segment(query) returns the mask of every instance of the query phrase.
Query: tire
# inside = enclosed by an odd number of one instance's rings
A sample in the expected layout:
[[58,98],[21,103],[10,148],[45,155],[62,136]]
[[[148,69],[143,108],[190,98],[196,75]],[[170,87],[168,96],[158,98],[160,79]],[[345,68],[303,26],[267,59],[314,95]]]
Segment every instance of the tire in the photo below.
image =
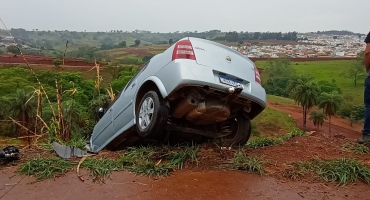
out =
[[161,137],[167,123],[168,118],[169,114],[169,109],[166,104],[165,100],[155,91],[148,91],[143,97],[140,102],[138,109],[136,113],[136,127],[138,135],[143,138],[150,139],[158,139]]
[[231,128],[231,133],[228,135],[220,139],[222,140],[218,143],[224,147],[241,147],[245,145],[248,141],[251,135],[251,123],[250,119],[246,117],[241,114],[237,114],[236,118],[230,119],[228,120],[230,124]]

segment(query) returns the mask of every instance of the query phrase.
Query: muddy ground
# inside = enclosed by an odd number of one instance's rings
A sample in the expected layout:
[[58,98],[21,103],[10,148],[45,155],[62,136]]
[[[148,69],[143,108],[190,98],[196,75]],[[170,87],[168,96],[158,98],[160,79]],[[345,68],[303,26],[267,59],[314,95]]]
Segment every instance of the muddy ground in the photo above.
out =
[[[53,62],[54,58],[36,55],[24,55],[25,60],[26,59],[29,64],[48,65],[54,65]],[[7,64],[25,64],[25,62],[21,55],[16,56],[8,55],[3,54],[2,56],[0,53],[0,63]],[[87,62],[81,59],[65,59],[65,63],[63,63],[67,66],[93,66],[96,65],[92,62]]]
[[75,173],[69,173],[63,177],[34,183],[33,177],[27,177],[15,176],[11,169],[7,170],[3,170],[0,176],[0,195],[1,199],[17,200],[32,199],[56,199],[60,200],[75,199],[130,199],[134,200],[151,199],[216,199],[228,200],[229,199],[338,199],[369,199],[369,187],[363,184],[351,185],[344,187],[336,187],[335,185],[322,182],[313,182],[283,180],[272,177],[266,176],[261,177],[255,174],[249,174],[238,171],[206,171],[204,172],[183,170],[170,177],[158,179],[134,176],[135,175],[125,172],[114,172],[111,179],[104,184],[93,183],[90,179],[82,182],[76,177]]
[[[370,186],[362,182],[350,183],[344,186],[337,186],[337,183],[329,183],[322,180],[316,175],[311,175],[303,177],[297,177],[293,180],[285,175],[291,163],[299,161],[306,161],[317,158],[330,159],[349,157],[357,159],[370,168],[370,154],[357,155],[342,148],[346,144],[354,144],[356,138],[360,137],[361,125],[355,124],[352,128],[347,121],[338,117],[333,117],[332,136],[328,136],[328,125],[326,121],[323,127],[316,129],[309,120],[307,126],[308,131],[317,131],[309,136],[292,138],[279,146],[267,147],[260,149],[246,149],[245,154],[252,156],[262,156],[267,162],[262,165],[266,174],[249,173],[241,171],[219,168],[223,165],[230,162],[235,150],[221,150],[212,143],[203,144],[198,154],[199,164],[187,162],[184,169],[173,172],[169,177],[140,177],[128,172],[113,172],[112,176],[102,184],[92,180],[87,171],[83,171],[84,183],[77,176],[75,170],[56,178],[35,182],[36,178],[16,174],[17,166],[8,166],[0,170],[0,199],[84,199],[198,199],[370,199]],[[298,126],[302,128],[302,116],[300,107],[284,105],[269,102],[269,107],[286,113],[296,120]],[[102,151],[98,157],[114,157],[117,153]]]

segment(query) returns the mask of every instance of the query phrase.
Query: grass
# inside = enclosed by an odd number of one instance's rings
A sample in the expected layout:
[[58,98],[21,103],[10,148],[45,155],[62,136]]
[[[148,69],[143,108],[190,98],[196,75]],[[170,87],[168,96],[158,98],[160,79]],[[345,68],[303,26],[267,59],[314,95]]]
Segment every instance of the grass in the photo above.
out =
[[[134,147],[128,148],[128,151],[120,156],[120,159],[100,158],[101,159],[87,158],[81,165],[82,168],[88,169],[94,181],[98,180],[101,182],[110,177],[112,171],[120,171],[125,170],[130,171],[138,175],[149,176],[167,176],[174,168],[183,169],[184,163],[188,160],[198,163],[197,156],[199,148],[198,146],[183,146],[185,147],[167,148],[141,147]],[[19,172],[23,174],[35,176],[38,179],[44,179],[51,178],[59,174],[63,174],[72,169],[72,164],[70,161],[57,158],[42,158],[39,156],[23,164],[19,168]],[[52,147],[48,144],[42,144],[45,148],[49,149]]]
[[361,144],[357,144],[357,143],[355,144],[346,144],[342,146],[342,149],[348,151],[352,152],[356,154],[361,155],[370,153],[370,151],[369,147],[366,147],[368,146]]
[[296,105],[295,101],[292,99],[278,96],[272,95],[267,95],[267,100],[273,102],[280,104],[287,105]]
[[128,160],[148,160],[152,158],[155,155],[159,153],[157,148],[152,147],[148,147],[143,146],[139,147],[130,147],[128,148],[128,152],[123,155],[124,158]]
[[253,124],[258,127],[257,128],[258,132],[261,133],[265,132],[263,128],[266,127],[270,130],[273,129],[278,130],[276,131],[283,130],[284,132],[288,132],[296,128],[296,123],[294,119],[288,116],[290,115],[287,114],[267,107],[262,113],[252,120]]
[[25,163],[21,164],[20,168],[18,170],[21,174],[31,175],[35,176],[37,180],[45,179],[54,177],[58,175],[63,174],[72,169],[72,165],[70,161],[65,160],[58,158],[42,158],[39,156]]
[[189,159],[193,162],[197,162],[198,165],[197,154],[200,148],[197,146],[190,146],[192,147],[187,147],[184,149],[170,152],[167,157],[168,158],[170,159],[170,164],[173,166],[177,166],[178,169],[182,169],[186,160]]
[[[334,61],[322,61],[300,62],[292,62],[291,64],[296,71],[300,75],[308,75],[314,77],[316,81],[327,81],[331,82],[335,78],[337,86],[342,89],[343,95],[349,95],[354,97],[354,104],[363,104],[363,87],[364,79],[360,79],[357,83],[357,87],[354,86],[353,80],[348,78],[344,78],[341,73],[345,72],[348,68],[354,65],[356,61],[352,60],[336,60]],[[267,63],[266,61],[257,61],[255,65],[261,68],[265,68]],[[266,73],[262,73],[261,78],[263,82],[266,82],[268,77]]]
[[303,132],[297,129],[295,130],[294,130],[289,133],[282,135],[278,137],[257,137],[249,139],[246,145],[244,146],[247,148],[255,149],[259,148],[263,148],[269,146],[275,146],[283,144],[285,140],[288,140],[294,137],[298,137],[305,136],[307,135]]
[[283,143],[283,140],[281,138],[267,137],[256,137],[258,138],[253,138],[248,141],[246,145],[246,148],[250,148],[254,149],[261,148],[268,146],[274,146],[279,145]]
[[249,171],[247,172],[252,172],[256,171],[257,172],[261,175],[265,172],[264,171],[262,167],[263,162],[264,162],[262,158],[247,156],[246,155],[243,151],[239,150],[237,151],[236,151],[232,160],[232,162],[231,167],[235,169]]
[[[0,150],[2,150],[1,146],[2,147],[4,148],[6,146],[15,145],[19,145],[23,142],[19,139],[9,138],[10,137],[2,136],[0,134]],[[3,142],[4,141],[6,142]]]
[[316,159],[312,161],[301,162],[293,163],[293,169],[289,169],[287,172],[289,177],[292,178],[309,174],[310,173],[314,173],[318,175],[322,179],[328,182],[338,182],[338,185],[344,185],[350,182],[355,182],[361,180],[370,185],[370,169],[362,164],[358,161],[354,159],[340,158],[341,159],[328,160]]
[[96,159],[89,158],[81,164],[81,166],[89,170],[91,175],[93,178],[93,180],[99,179],[99,181],[103,182],[104,180],[105,179],[110,177],[112,171],[115,171],[124,170],[124,166],[120,160],[115,160],[106,158]]
[[126,169],[135,173],[136,174],[144,176],[150,176],[148,177],[155,176],[165,176],[169,175],[169,172],[172,171],[173,167],[174,166],[168,163],[162,164],[158,164],[152,161],[146,160],[147,161],[140,162],[136,162],[132,165],[127,167]]

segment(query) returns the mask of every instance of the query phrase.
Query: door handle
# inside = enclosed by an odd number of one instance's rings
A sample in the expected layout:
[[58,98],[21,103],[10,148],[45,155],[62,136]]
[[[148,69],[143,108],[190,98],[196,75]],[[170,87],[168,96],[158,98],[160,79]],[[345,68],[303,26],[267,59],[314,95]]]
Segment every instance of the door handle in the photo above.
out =
[[135,81],[131,86],[132,89],[136,84]]

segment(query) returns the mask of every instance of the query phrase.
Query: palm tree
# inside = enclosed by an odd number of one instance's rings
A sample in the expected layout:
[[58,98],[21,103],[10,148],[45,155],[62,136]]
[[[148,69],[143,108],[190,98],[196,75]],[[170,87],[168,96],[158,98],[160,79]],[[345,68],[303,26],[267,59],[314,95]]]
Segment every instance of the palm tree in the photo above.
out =
[[[28,127],[29,127],[31,118],[30,114],[31,116],[36,107],[36,102],[33,93],[28,93],[23,89],[17,89],[15,93],[11,97],[9,101],[10,103],[10,110],[14,115],[18,115],[18,121],[20,121],[23,126]],[[25,131],[20,131],[20,135],[25,135]]]
[[309,109],[316,105],[320,90],[316,83],[316,82],[313,81],[311,77],[302,77],[298,79],[289,83],[288,88],[295,102],[302,106],[303,114],[303,131],[306,132],[306,123],[307,113]]
[[334,116],[339,109],[341,104],[342,104],[343,100],[342,96],[340,96],[337,92],[329,93],[324,93],[326,92],[322,93],[320,98],[319,99],[319,105],[318,103],[319,108],[323,109],[323,111],[325,114],[329,119],[329,133],[331,136],[331,116]]
[[310,113],[310,117],[309,119],[313,122],[314,126],[317,126],[319,128],[321,125],[321,128],[324,122],[327,117],[325,115],[322,110],[312,110]]
[[69,140],[72,132],[73,130],[77,130],[82,122],[81,116],[81,112],[80,111],[73,101],[75,100],[72,100],[70,101],[63,102],[62,107],[63,118],[64,126],[65,126],[64,129],[65,130],[67,134],[67,138],[65,139]]
[[9,107],[9,101],[8,101],[5,99],[1,97],[0,98],[0,120],[1,120],[5,119],[7,111]]

